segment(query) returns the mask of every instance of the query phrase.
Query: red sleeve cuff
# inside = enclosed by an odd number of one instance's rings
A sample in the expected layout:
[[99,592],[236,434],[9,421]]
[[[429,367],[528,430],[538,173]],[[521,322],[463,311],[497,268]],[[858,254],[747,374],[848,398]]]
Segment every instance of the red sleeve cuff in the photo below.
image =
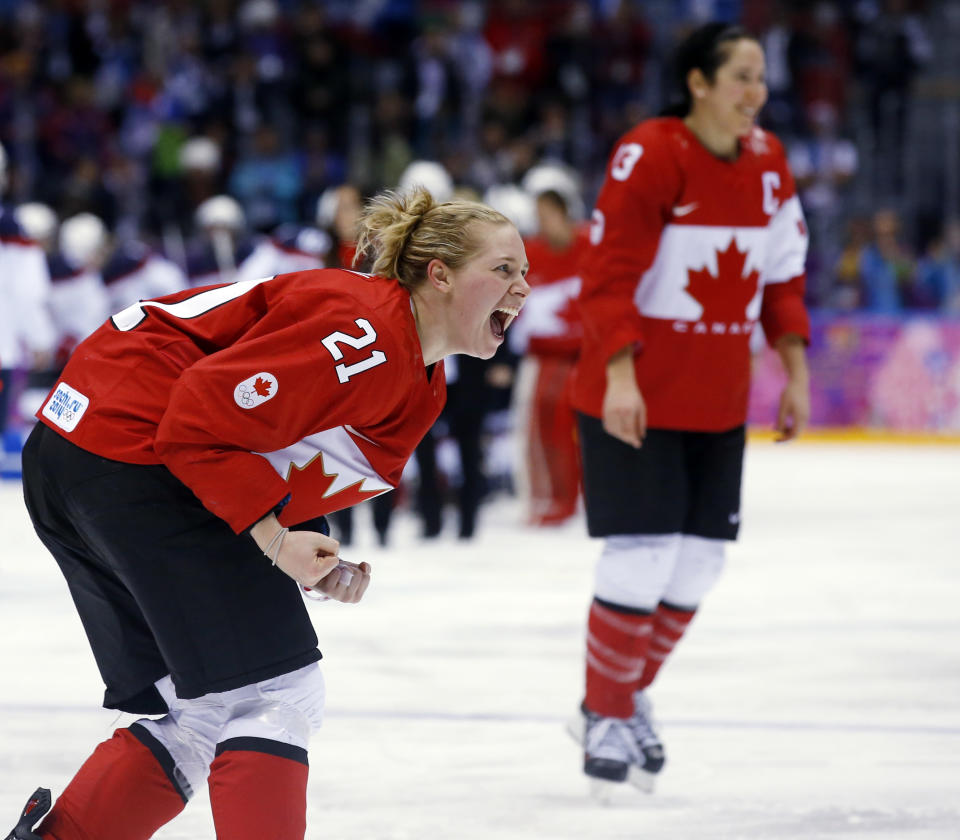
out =
[[785,283],[772,284],[765,286],[760,320],[768,343],[772,346],[785,334],[798,334],[808,345],[810,340],[810,324],[809,315],[803,301],[804,278],[802,276]]
[[594,336],[595,342],[593,346],[591,356],[605,365],[613,355],[625,347],[643,345],[643,333],[640,327],[640,319],[637,317],[637,324],[625,324],[609,332]]

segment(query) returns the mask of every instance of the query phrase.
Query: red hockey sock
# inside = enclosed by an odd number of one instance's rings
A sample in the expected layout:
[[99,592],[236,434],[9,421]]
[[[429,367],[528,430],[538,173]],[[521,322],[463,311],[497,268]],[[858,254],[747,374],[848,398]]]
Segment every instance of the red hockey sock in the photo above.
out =
[[588,709],[602,716],[628,718],[634,711],[632,695],[637,681],[643,672],[654,619],[651,614],[622,608],[595,599],[592,604],[588,622],[586,685],[585,703]]
[[174,762],[163,746],[144,729],[135,724],[129,729],[118,729],[111,739],[100,744],[79,770],[40,825],[36,833],[47,840],[146,840],[184,808],[187,799],[172,779]]
[[306,750],[273,740],[253,737],[236,737],[223,742],[217,746],[217,756],[211,766],[209,781],[210,797],[218,840],[293,840],[304,837],[306,826],[306,792],[308,767]]
[[654,615],[653,633],[645,666],[638,687],[641,691],[651,684],[665,661],[681,638],[695,614],[696,610],[686,610],[660,603]]

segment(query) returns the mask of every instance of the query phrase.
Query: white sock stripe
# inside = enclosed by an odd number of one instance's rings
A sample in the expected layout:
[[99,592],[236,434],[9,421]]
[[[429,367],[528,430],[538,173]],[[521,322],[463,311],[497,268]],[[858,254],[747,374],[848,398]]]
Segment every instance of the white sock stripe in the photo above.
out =
[[672,649],[680,639],[674,637],[666,636],[659,634],[655,634],[651,641],[651,645],[658,645],[668,649]]
[[591,608],[591,614],[615,629],[633,636],[643,636],[653,633],[652,617],[644,616],[639,616],[643,623],[632,622],[620,614],[594,601]]
[[648,655],[648,659],[651,660],[662,663],[668,656],[671,651],[659,651],[651,650]]
[[602,654],[611,664],[627,668],[643,667],[645,656],[632,656],[622,653],[607,645],[600,640],[593,634],[589,633],[587,639],[588,646],[593,648],[598,654]]
[[644,669],[641,667],[633,671],[622,672],[615,670],[592,654],[588,648],[586,659],[589,668],[594,669],[602,675],[616,682],[624,683],[633,682],[640,679]]
[[657,625],[671,631],[681,635],[685,632],[690,620],[682,621],[659,614],[656,619]]

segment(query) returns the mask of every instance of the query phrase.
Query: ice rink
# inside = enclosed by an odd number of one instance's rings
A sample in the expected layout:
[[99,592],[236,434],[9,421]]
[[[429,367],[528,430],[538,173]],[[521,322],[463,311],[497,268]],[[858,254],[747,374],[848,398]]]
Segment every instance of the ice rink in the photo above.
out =
[[[328,720],[312,742],[308,837],[329,840],[662,840],[758,838],[925,840],[960,838],[960,447],[809,443],[779,446],[759,441],[748,448],[742,538],[731,550],[727,570],[651,693],[669,760],[653,796],[626,787],[606,808],[589,799],[578,750],[562,728],[581,698],[583,633],[598,542],[586,538],[582,519],[548,532],[523,529],[517,504],[503,498],[485,507],[477,540],[463,544],[446,532],[437,542],[420,543],[415,519],[403,514],[394,523],[390,550],[374,548],[366,510],[358,517],[359,544],[343,552],[346,559],[373,563],[374,581],[362,605],[310,604],[324,653]],[[58,793],[97,743],[134,718],[98,709],[103,689],[59,572],[33,535],[22,507],[19,484],[0,484],[0,745],[0,831],[11,827],[27,795],[40,783]],[[157,838],[214,838],[208,802],[200,795]]]

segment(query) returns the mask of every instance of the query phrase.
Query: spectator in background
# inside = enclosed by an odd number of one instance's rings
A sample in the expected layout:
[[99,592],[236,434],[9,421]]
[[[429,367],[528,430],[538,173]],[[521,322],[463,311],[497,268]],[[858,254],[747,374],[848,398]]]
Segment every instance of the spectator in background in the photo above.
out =
[[326,144],[334,153],[344,154],[350,145],[347,133],[348,122],[342,118],[351,106],[350,90],[351,76],[348,70],[352,58],[344,41],[328,22],[323,4],[305,3],[297,10],[293,31],[296,71],[293,83],[293,97],[303,124],[310,126],[322,126],[326,133]]
[[943,229],[932,238],[917,265],[916,288],[916,299],[919,305],[952,316],[960,315],[960,219],[952,218],[947,221]]
[[327,124],[309,123],[303,128],[300,148],[298,154],[302,182],[299,209],[299,218],[310,219],[314,217],[318,202],[325,190],[332,186],[344,183],[348,178],[348,158],[331,143]]
[[839,257],[833,267],[832,282],[828,297],[819,302],[824,305],[844,311],[851,311],[860,307],[861,291],[861,283],[860,274],[862,257],[865,250],[870,243],[872,226],[870,218],[862,215],[856,215],[847,220],[845,238]]
[[116,197],[110,193],[106,187],[103,162],[93,157],[84,156],[75,160],[62,178],[56,180],[55,186],[51,183],[51,200],[55,200],[63,216],[66,217],[84,212],[89,212],[101,218],[110,229],[114,228],[118,220]]
[[802,109],[807,112],[816,103],[826,103],[837,113],[843,113],[845,109],[851,61],[851,45],[847,34],[849,28],[842,19],[836,3],[822,1],[806,7],[798,5],[798,12],[794,20],[796,31],[791,41],[790,54],[794,80]]
[[96,103],[96,90],[88,76],[73,75],[62,85],[49,91],[49,97],[38,125],[38,151],[40,166],[46,178],[38,186],[48,185],[53,191],[58,188],[59,180],[68,177],[79,161],[90,160],[96,168],[112,144],[113,128],[106,114]]
[[379,92],[373,107],[373,119],[374,125],[369,150],[370,157],[368,174],[372,174],[373,178],[377,183],[388,184],[396,184],[404,170],[414,160],[414,153],[411,141],[411,114],[410,103],[399,90],[391,88]]
[[862,253],[859,266],[860,284],[860,306],[864,311],[879,314],[897,314],[910,302],[910,289],[914,274],[914,258],[901,238],[900,219],[896,212],[891,209],[881,209],[874,214],[872,222],[873,237]]
[[520,0],[495,0],[489,10],[484,35],[493,55],[493,87],[510,91],[507,95],[511,100],[521,99],[529,101],[542,84],[547,68],[546,41],[550,30],[552,9],[549,4],[530,4]]
[[218,75],[228,66],[232,55],[237,52],[239,39],[239,28],[235,13],[235,3],[231,0],[207,0],[202,7],[202,22],[199,28],[201,33],[203,53],[212,71]]
[[648,64],[651,58],[652,34],[638,3],[618,2],[611,16],[596,21],[591,42],[591,74],[594,93],[591,104],[595,110],[593,122],[596,127],[594,157],[605,155],[610,146],[627,127],[623,124],[625,108],[638,100],[648,79]]
[[413,152],[420,158],[439,158],[460,142],[462,126],[462,101],[461,76],[457,70],[455,58],[449,53],[448,31],[441,16],[432,16],[425,19],[420,36],[413,42],[404,67],[403,91],[405,96],[412,104]]
[[760,33],[760,42],[767,57],[767,82],[769,90],[769,100],[764,110],[763,123],[773,131],[788,137],[796,133],[800,122],[796,89],[791,68],[793,47],[795,43],[795,29],[793,25],[791,8],[785,0],[776,0],[772,3],[757,4],[769,17],[762,21],[754,21],[748,24]]
[[229,178],[230,191],[240,202],[244,208],[249,225],[254,230],[266,233],[282,223],[295,222],[298,218],[298,204],[301,188],[301,174],[297,158],[292,152],[285,150],[278,132],[272,125],[265,123],[256,128],[250,153],[242,153]]
[[[857,172],[858,158],[856,147],[851,141],[839,136],[837,131],[838,115],[833,105],[825,101],[812,103],[807,110],[807,121],[811,134],[788,144],[788,158],[811,232],[811,248],[815,250],[825,264],[832,265],[838,257],[842,244],[840,240],[840,223],[845,211],[845,190]],[[808,292],[817,303],[828,298],[830,277],[828,272],[821,272],[821,280],[817,288],[809,288]]]
[[908,123],[908,107],[913,82],[918,72],[932,57],[932,45],[920,19],[911,12],[907,0],[885,0],[881,3],[857,3],[862,26],[854,46],[860,81],[868,99],[876,160],[874,168],[877,194],[891,200],[902,191],[904,170],[903,162],[905,133]]
[[283,137],[292,134],[295,120],[289,94],[291,73],[295,50],[288,38],[287,22],[276,0],[247,0],[239,5],[238,11],[240,43],[244,52],[251,57],[256,88],[260,97],[260,116],[265,124],[273,126]]

